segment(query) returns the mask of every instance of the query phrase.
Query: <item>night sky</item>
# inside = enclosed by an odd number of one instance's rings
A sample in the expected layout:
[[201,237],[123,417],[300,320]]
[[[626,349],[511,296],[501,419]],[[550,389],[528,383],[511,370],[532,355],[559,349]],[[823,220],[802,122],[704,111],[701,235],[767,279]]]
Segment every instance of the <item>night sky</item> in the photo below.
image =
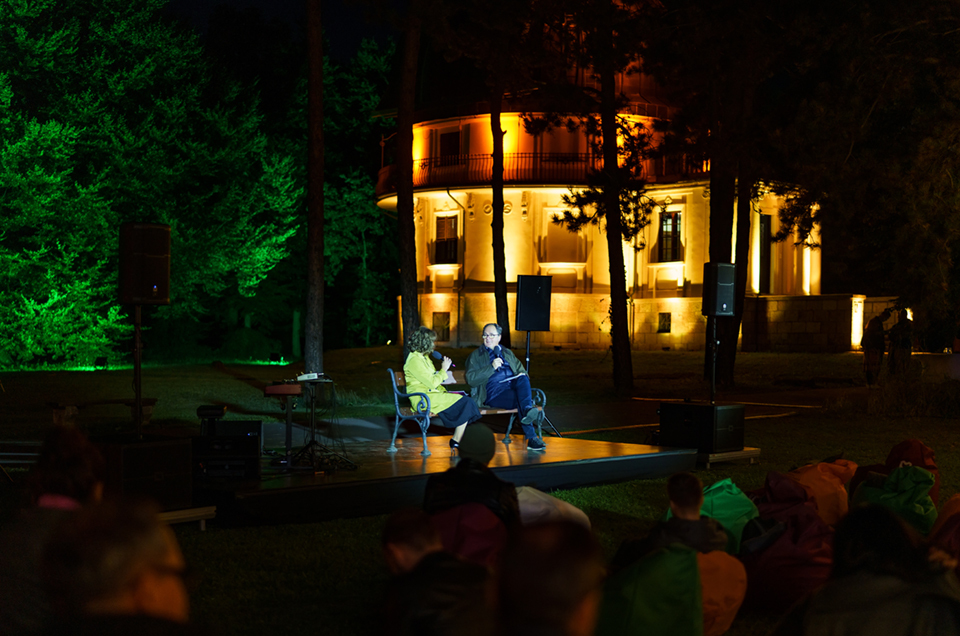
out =
[[[356,51],[363,37],[371,37],[382,43],[393,36],[393,30],[369,16],[367,6],[354,0],[324,0],[322,4],[322,18],[325,37],[331,48],[327,53],[338,60],[349,59]],[[172,14],[193,24],[201,33],[205,32],[208,21],[215,8],[222,5],[231,7],[237,10],[257,9],[269,20],[276,19],[291,26],[291,33],[300,36],[305,18],[305,0],[171,0],[168,7]]]

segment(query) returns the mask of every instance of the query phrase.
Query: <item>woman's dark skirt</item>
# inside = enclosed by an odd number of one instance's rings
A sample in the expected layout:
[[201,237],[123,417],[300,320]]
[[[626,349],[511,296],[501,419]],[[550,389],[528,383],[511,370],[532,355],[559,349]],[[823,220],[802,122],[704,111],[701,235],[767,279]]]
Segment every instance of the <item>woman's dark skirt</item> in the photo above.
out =
[[477,406],[474,400],[468,396],[461,396],[454,404],[438,413],[437,415],[445,427],[452,428],[465,423],[471,423],[479,419],[481,415]]

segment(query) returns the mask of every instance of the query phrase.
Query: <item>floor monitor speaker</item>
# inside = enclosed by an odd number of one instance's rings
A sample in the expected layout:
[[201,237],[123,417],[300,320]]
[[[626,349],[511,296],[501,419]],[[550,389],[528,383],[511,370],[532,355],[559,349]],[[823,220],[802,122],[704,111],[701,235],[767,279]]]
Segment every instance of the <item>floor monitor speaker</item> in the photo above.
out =
[[696,448],[701,453],[717,453],[744,450],[744,414],[745,408],[743,404],[717,405],[690,402],[674,403],[665,402],[660,405],[660,426],[659,445],[683,448]]

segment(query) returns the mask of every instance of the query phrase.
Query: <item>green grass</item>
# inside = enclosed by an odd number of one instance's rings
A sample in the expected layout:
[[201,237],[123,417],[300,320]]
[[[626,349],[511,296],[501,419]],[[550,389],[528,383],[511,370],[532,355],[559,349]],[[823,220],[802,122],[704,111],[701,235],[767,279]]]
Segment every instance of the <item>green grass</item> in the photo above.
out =
[[[255,636],[286,635],[359,635],[379,633],[379,609],[387,574],[380,555],[379,536],[385,516],[307,524],[222,529],[214,522],[202,533],[193,523],[176,527],[187,560],[201,577],[193,596],[194,617],[215,627],[217,633]],[[941,474],[941,501],[960,491],[960,434],[957,427],[958,384],[921,385],[912,379],[869,393],[869,400],[847,400],[841,390],[831,396],[829,410],[804,410],[791,417],[748,420],[745,443],[762,449],[761,464],[721,463],[697,472],[706,485],[728,477],[745,490],[761,487],[769,470],[785,471],[844,451],[846,458],[861,464],[881,463],[892,446],[903,439],[918,437],[935,450]],[[774,398],[777,392],[800,388],[862,385],[859,355],[752,354],[738,355],[736,389],[720,394],[731,399],[758,393]],[[664,480],[637,481],[589,487],[554,493],[586,511],[609,559],[624,538],[645,533],[667,508]],[[551,404],[560,405],[616,401],[610,380],[611,360],[603,351],[537,351],[532,352],[531,369],[536,384],[547,391]],[[338,393],[345,402],[343,416],[390,414],[392,406],[385,369],[401,369],[397,347],[325,352],[325,371],[338,382]],[[702,378],[703,353],[635,352],[633,357],[637,396],[678,397],[706,395],[706,386]],[[736,636],[768,633],[776,619],[758,615],[741,615],[729,633]],[[582,438],[637,443],[648,441],[649,427],[582,434]],[[470,349],[443,350],[461,365]],[[911,414],[936,412],[948,417],[917,417]]]
[[[372,634],[378,632],[378,609],[387,575],[381,560],[378,535],[385,516],[303,525],[200,531],[192,527],[178,529],[187,558],[205,577],[195,596],[196,616],[230,634]],[[960,435],[955,418],[882,417],[857,411],[853,405],[837,400],[828,411],[804,411],[790,417],[749,420],[745,443],[762,448],[761,464],[721,463],[697,472],[706,485],[728,477],[746,491],[761,487],[769,470],[784,471],[842,452],[846,458],[862,464],[881,463],[892,446],[905,438],[918,437],[936,450],[942,479],[941,502],[960,490]],[[637,481],[581,488],[554,494],[586,511],[609,559],[624,538],[645,533],[667,508],[664,480]],[[752,354],[740,357],[737,393],[809,386],[845,385],[860,380],[858,355],[792,356],[772,354]],[[534,361],[537,383],[547,389],[555,403],[615,400],[609,385],[609,362],[598,352],[536,352]],[[702,354],[638,354],[634,356],[639,392],[682,394],[701,387]],[[397,363],[375,353],[365,361],[351,354],[348,367],[334,369],[341,360],[328,354],[328,368],[353,391],[357,405],[368,395],[382,395],[386,367]],[[747,614],[740,616],[729,633],[735,636],[769,633],[777,618]],[[643,444],[651,430],[640,428],[582,434],[583,438]],[[597,387],[579,389],[578,379],[597,376]],[[466,352],[446,352],[461,360]]]

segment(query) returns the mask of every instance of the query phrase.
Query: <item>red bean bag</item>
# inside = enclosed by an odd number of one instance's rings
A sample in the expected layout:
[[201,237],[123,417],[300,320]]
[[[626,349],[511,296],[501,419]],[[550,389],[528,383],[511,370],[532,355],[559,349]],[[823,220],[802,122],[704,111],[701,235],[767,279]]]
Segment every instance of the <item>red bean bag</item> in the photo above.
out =
[[[786,529],[773,544],[760,552],[740,555],[748,576],[748,584],[745,604],[756,610],[782,613],[829,579],[833,557],[833,531],[812,508],[800,506],[796,515],[785,517]],[[762,516],[764,507],[760,506]]]
[[507,529],[502,520],[487,507],[479,503],[466,503],[431,515],[431,521],[440,533],[444,549],[468,561],[489,567],[495,567],[498,563],[508,535]]

